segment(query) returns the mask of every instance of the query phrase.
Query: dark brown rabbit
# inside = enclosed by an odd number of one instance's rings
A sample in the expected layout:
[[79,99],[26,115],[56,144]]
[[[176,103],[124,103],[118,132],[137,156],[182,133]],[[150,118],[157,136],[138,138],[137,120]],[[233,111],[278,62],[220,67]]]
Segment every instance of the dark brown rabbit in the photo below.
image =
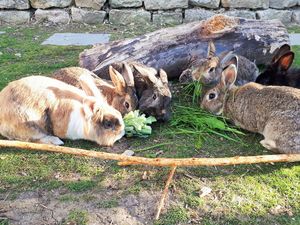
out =
[[297,87],[295,88],[300,88],[300,68],[290,68],[293,62],[294,57],[294,53],[291,50],[290,45],[286,44],[280,47],[275,53],[273,57],[272,61],[261,74],[257,77],[256,82],[265,85],[286,86]]
[[[159,120],[166,121],[170,119],[171,113],[171,93],[168,84],[168,80],[167,75],[165,71],[161,69],[158,71],[155,69],[136,62],[124,62],[122,63],[117,63],[113,65],[116,68],[123,68],[122,74],[124,75],[130,68],[132,75],[133,73],[135,87],[139,101],[139,110],[147,115],[151,115],[155,117]],[[124,77],[126,81],[126,77],[124,76]],[[123,69],[127,68],[127,70]]]

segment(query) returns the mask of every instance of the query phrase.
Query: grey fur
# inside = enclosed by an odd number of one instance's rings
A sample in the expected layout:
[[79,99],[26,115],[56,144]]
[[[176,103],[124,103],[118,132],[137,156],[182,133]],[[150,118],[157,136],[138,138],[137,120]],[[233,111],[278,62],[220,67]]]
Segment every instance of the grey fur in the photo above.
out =
[[189,82],[192,80],[197,80],[206,85],[210,85],[219,81],[222,72],[224,68],[233,63],[233,58],[236,58],[237,63],[236,65],[238,69],[238,75],[236,85],[241,85],[245,84],[249,82],[255,81],[259,73],[259,70],[255,63],[251,61],[245,57],[237,55],[232,52],[223,52],[218,55],[215,55],[215,47],[213,43],[209,41],[208,48],[208,54],[207,58],[195,59],[187,70],[183,71],[178,80],[183,83]]

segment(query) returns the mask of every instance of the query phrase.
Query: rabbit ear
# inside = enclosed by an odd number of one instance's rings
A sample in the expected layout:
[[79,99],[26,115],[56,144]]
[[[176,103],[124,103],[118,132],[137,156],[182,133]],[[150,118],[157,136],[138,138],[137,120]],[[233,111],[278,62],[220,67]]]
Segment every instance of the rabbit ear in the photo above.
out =
[[290,46],[291,45],[285,44],[283,45],[275,51],[274,55],[272,59],[272,63],[271,61],[272,64],[277,62],[281,56],[289,52],[290,52],[291,48]]
[[94,79],[90,74],[84,73],[79,77],[79,81],[80,85],[84,91],[88,96],[93,96],[97,98],[98,100],[102,100],[105,101],[103,96],[97,87],[95,83]]
[[283,55],[279,58],[277,62],[278,64],[277,63],[277,68],[281,71],[287,71],[293,62],[294,57],[294,53],[290,51],[290,52],[287,53]]
[[208,49],[207,58],[210,58],[215,56],[216,49],[214,44],[211,40],[208,45]]
[[159,72],[160,78],[163,84],[167,85],[168,84],[168,80],[167,73],[162,69],[160,69]]
[[[91,118],[94,113],[94,110],[96,106],[96,99],[95,99],[91,97],[88,97],[83,100],[83,112],[84,110],[85,118],[87,119]],[[97,111],[98,116],[101,118],[102,118],[103,114],[103,112],[101,109]]]
[[124,73],[123,74],[123,78],[125,79],[127,86],[132,87],[134,87],[134,78],[132,70],[130,66],[125,62],[123,64],[123,69]]
[[126,84],[124,79],[122,75],[116,70],[111,66],[109,66],[109,74],[112,81],[115,87],[117,92],[119,93],[123,93],[126,87]]
[[237,75],[237,69],[235,65],[233,64],[231,64],[223,70],[221,78],[221,86],[225,89],[230,89],[234,85]]
[[154,68],[148,67],[147,68],[143,66],[137,64],[133,64],[134,68],[145,78],[146,78],[151,81],[150,82],[154,84],[158,82],[158,80],[156,76],[157,72]]
[[232,53],[231,51],[229,54],[228,54],[222,59],[221,64],[222,68],[224,69],[230,65],[232,64],[236,66],[236,69],[238,69],[238,56],[233,54]]

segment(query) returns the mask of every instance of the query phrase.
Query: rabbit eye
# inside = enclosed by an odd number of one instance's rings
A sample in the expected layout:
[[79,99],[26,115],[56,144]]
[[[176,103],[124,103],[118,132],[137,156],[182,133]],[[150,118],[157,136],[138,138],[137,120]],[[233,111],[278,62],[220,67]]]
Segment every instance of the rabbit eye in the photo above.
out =
[[112,121],[106,120],[104,120],[103,123],[103,125],[105,129],[109,129],[113,128],[113,124]]
[[128,110],[130,106],[128,102],[125,102],[125,106]]
[[154,100],[158,97],[157,96],[155,93],[153,96],[153,100]]
[[211,100],[215,98],[216,96],[216,94],[214,93],[210,93],[208,97],[209,97],[209,100]]
[[209,69],[209,73],[214,72],[215,68],[213,67]]

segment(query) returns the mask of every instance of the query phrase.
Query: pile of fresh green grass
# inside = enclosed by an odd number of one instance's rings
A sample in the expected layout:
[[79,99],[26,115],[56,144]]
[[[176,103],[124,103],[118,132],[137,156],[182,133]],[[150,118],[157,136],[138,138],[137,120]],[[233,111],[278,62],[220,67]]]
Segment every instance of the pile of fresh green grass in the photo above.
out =
[[185,100],[173,105],[173,115],[169,125],[173,128],[169,133],[175,135],[188,135],[194,137],[195,143],[196,146],[201,147],[201,143],[212,135],[216,135],[230,141],[238,142],[241,141],[239,136],[244,134],[239,129],[227,123],[225,118],[221,116],[216,116],[201,109],[199,103],[200,98],[201,96],[202,86],[200,82],[193,82],[186,85],[182,88],[183,94],[179,97]]

